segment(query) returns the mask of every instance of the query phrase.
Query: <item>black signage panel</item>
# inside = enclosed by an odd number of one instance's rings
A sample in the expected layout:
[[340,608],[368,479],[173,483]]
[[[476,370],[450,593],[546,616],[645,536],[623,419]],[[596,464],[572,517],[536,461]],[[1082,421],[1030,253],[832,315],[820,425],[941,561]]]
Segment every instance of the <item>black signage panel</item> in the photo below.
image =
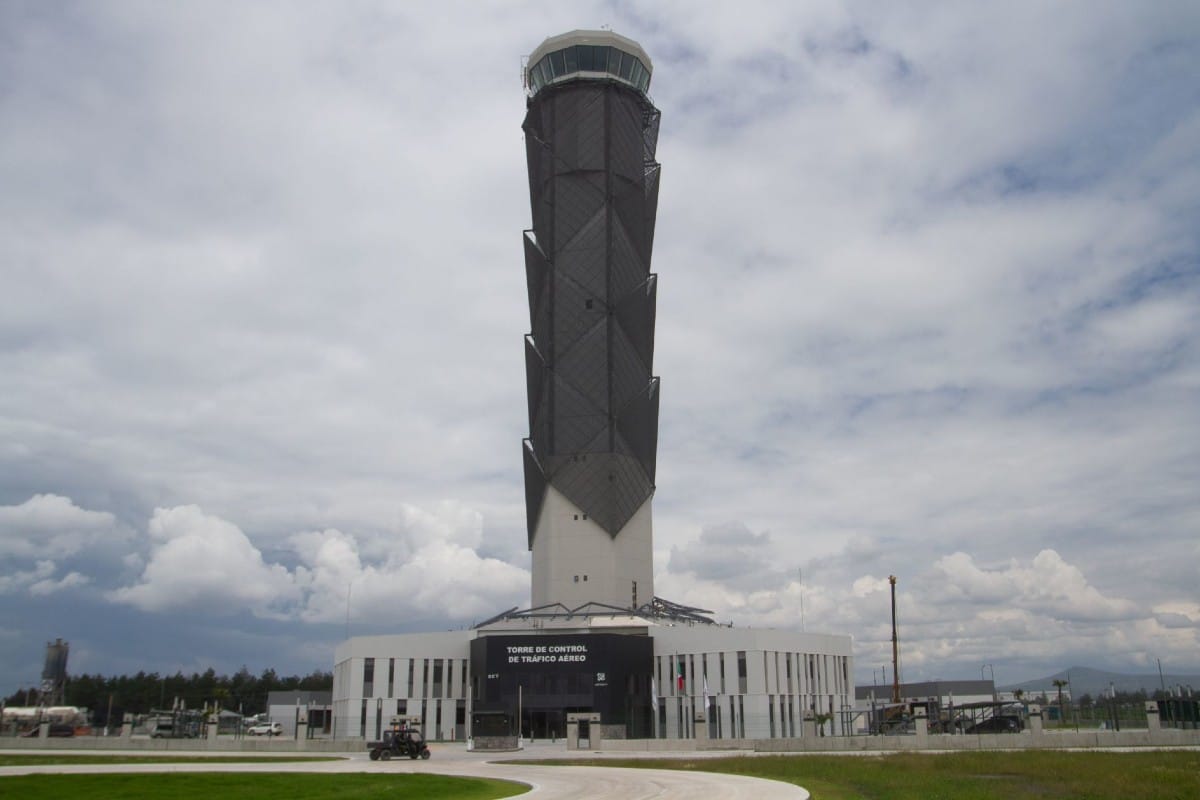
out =
[[650,637],[617,634],[547,635],[482,636],[471,643],[474,709],[511,712],[515,720],[519,706],[525,733],[535,733],[541,729],[565,731],[564,714],[571,712],[600,712],[603,724],[625,724],[630,735],[646,735],[642,729],[648,726],[653,647]]

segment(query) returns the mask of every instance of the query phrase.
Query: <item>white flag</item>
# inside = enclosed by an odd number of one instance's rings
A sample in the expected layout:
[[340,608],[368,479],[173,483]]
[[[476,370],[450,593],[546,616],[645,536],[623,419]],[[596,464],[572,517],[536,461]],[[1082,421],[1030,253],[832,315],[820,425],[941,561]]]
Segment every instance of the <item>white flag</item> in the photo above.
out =
[[652,674],[651,679],[651,697],[652,707],[656,715],[658,711],[659,707],[658,697],[656,683],[654,676]]

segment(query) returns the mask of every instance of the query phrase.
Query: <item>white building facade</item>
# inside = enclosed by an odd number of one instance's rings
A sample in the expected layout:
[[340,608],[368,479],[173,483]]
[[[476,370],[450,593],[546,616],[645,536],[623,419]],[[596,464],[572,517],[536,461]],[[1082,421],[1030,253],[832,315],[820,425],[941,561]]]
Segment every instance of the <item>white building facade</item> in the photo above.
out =
[[[393,715],[419,719],[428,739],[447,741],[469,738],[474,696],[486,694],[486,676],[472,672],[472,642],[492,636],[545,641],[547,636],[586,643],[591,633],[650,638],[651,659],[637,666],[641,677],[630,686],[652,688],[655,696],[637,701],[626,719],[602,720],[608,737],[735,740],[803,737],[817,734],[816,725],[804,726],[805,720],[823,722],[822,734],[850,734],[848,712],[854,699],[852,642],[849,636],[691,624],[658,624],[634,617],[597,616],[534,626],[502,623],[491,628],[440,633],[354,637],[338,647],[334,672],[333,735],[337,738],[376,739]],[[585,662],[576,673],[580,681],[557,695],[553,683],[540,684],[540,666],[525,667],[520,701],[509,693],[482,708],[508,710],[526,737],[540,738],[563,734],[565,713],[594,710],[587,698],[597,696],[605,677]]]

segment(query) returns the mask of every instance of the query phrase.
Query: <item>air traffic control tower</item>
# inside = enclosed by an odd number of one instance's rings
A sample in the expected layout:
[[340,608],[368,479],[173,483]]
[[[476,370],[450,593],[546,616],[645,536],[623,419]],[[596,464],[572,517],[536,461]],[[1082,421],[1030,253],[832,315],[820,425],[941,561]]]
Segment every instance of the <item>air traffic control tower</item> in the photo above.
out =
[[636,42],[609,31],[578,30],[546,39],[530,56],[526,73],[527,113],[524,122],[532,222],[523,236],[532,332],[525,337],[529,430],[524,449],[528,542],[532,555],[532,607],[560,604],[574,609],[590,602],[633,609],[653,599],[651,500],[654,492],[659,406],[659,379],[653,375],[656,277],[650,270],[660,172],[655,156],[660,114],[647,96],[652,70],[650,58]]
[[529,547],[532,552],[532,608],[511,608],[465,630],[356,636],[339,645],[335,655],[330,736],[378,740],[392,715],[418,719],[428,740],[471,738],[472,747],[517,745],[519,734],[547,738],[569,732],[572,716],[584,715],[592,726],[589,747],[613,739],[676,739],[747,740],[817,735],[814,714],[829,714],[835,733],[849,733],[848,709],[854,697],[852,643],[849,636],[718,625],[709,612],[656,597],[653,586],[651,500],[654,493],[660,386],[653,372],[656,283],[650,267],[660,173],[655,154],[660,114],[647,97],[652,63],[638,43],[607,31],[576,31],[547,39],[531,53],[525,73],[527,111],[524,122],[533,223],[524,238],[531,330],[526,339],[529,428],[523,451]]

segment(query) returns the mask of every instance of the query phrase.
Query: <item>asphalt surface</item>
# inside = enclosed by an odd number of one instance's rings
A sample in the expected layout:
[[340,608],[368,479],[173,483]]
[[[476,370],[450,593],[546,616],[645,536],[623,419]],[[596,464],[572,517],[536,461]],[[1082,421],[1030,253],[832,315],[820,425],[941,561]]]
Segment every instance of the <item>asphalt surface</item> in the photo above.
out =
[[[432,744],[430,760],[395,759],[388,761],[370,761],[366,752],[339,756],[336,761],[279,763],[261,762],[241,764],[192,762],[171,764],[169,759],[183,756],[264,755],[257,753],[232,753],[190,752],[150,753],[143,751],[52,751],[57,754],[162,756],[163,764],[91,764],[18,766],[0,767],[0,795],[4,775],[191,772],[420,773],[484,777],[515,781],[529,785],[532,791],[520,796],[539,800],[619,798],[623,800],[693,800],[697,798],[739,800],[808,800],[809,792],[794,785],[757,778],[701,772],[584,766],[555,767],[518,763],[496,763],[538,759],[613,757],[591,752],[568,753],[561,744],[531,744],[519,753],[471,753],[462,745]],[[652,757],[678,758],[692,762],[712,757],[739,753],[706,751],[703,755],[692,752],[637,754]],[[6,751],[13,754],[51,754],[49,750]],[[629,757],[635,754],[621,754],[616,757]]]

